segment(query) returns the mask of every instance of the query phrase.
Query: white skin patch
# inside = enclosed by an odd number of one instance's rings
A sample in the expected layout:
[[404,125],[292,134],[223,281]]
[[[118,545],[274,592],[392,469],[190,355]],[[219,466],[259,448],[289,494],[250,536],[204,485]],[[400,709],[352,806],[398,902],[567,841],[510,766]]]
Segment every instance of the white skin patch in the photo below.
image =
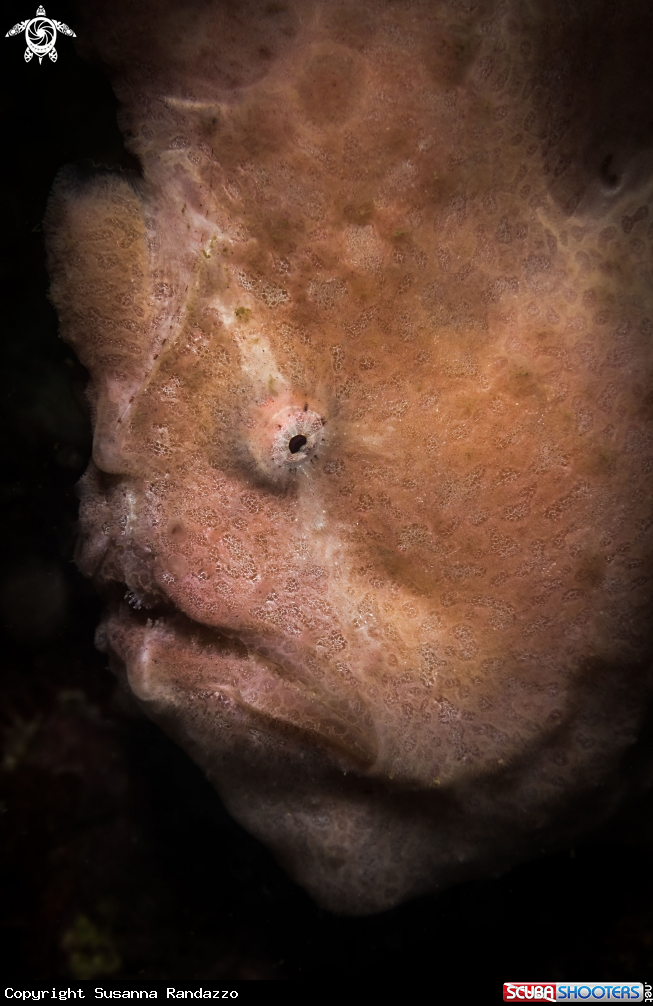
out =
[[242,371],[252,386],[254,394],[257,400],[266,399],[271,395],[277,395],[287,390],[289,386],[278,366],[268,340],[263,334],[250,332],[240,333],[237,328],[231,328],[240,353]]

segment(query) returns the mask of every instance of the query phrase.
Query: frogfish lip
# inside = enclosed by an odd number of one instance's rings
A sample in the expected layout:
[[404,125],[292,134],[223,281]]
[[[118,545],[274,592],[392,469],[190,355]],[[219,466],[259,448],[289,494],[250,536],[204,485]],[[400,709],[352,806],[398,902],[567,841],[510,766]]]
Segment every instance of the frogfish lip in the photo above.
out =
[[250,640],[246,643],[229,630],[205,626],[176,610],[154,618],[151,612],[133,610],[124,602],[109,610],[98,628],[96,639],[98,647],[117,659],[125,674],[130,690],[155,720],[157,707],[168,706],[167,717],[178,706],[180,714],[194,704],[202,702],[216,710],[215,716],[230,716],[230,709],[242,723],[243,715],[256,728],[303,746],[327,750],[342,769],[368,773],[376,762],[378,751],[376,734],[371,716],[362,714],[359,699],[355,711],[350,701],[328,691],[310,678],[301,665],[284,654],[283,663],[271,659],[270,652],[279,650],[265,639],[265,657]]

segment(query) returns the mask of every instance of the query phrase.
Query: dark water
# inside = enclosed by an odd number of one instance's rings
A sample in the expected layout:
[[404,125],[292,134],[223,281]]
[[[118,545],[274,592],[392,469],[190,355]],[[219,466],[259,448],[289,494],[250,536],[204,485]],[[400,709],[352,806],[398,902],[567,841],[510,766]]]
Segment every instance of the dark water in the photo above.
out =
[[[58,63],[23,62],[23,38],[2,39],[2,213],[1,516],[0,619],[3,635],[0,707],[3,742],[0,771],[1,899],[3,974],[43,979],[130,977],[215,980],[410,979],[426,968],[432,976],[487,980],[644,979],[653,975],[653,812],[647,803],[628,809],[612,829],[576,848],[543,857],[499,879],[465,885],[438,898],[425,898],[375,918],[337,919],[319,910],[279,869],[268,852],[230,820],[194,765],[121,696],[92,641],[100,605],[72,563],[76,513],[74,486],[89,458],[90,432],[81,397],[85,373],[58,337],[56,317],[48,301],[41,222],[51,181],[61,164],[83,159],[113,167],[129,164],[115,121],[116,103],[100,71],[79,61],[71,41],[60,37]],[[3,6],[4,30],[32,14],[29,0]],[[50,15],[74,25],[73,8],[59,0]]]

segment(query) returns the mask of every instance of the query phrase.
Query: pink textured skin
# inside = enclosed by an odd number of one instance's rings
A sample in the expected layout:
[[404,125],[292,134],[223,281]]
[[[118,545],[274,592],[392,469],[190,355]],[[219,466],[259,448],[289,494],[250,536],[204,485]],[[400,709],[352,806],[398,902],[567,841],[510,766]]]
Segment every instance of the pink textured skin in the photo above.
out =
[[[650,185],[642,159],[626,151],[621,178],[594,170],[550,171],[556,112],[543,100],[538,56],[547,27],[523,6],[351,2],[87,6],[84,39],[112,69],[129,147],[141,159],[144,177],[60,175],[47,212],[50,271],[63,334],[88,369],[95,430],[93,461],[82,481],[80,567],[107,592],[108,609],[97,636],[141,706],[202,765],[234,816],[267,844],[317,900],[338,912],[367,913],[464,878],[494,871],[573,836],[610,812],[630,787],[621,764],[637,739],[650,693],[650,473],[652,469]],[[294,435],[308,438],[299,452],[286,450]]]

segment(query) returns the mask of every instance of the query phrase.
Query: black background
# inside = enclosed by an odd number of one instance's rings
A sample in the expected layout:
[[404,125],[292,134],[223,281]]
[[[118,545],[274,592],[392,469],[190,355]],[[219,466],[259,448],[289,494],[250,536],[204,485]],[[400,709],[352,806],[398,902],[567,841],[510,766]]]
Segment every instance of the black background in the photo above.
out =
[[[58,335],[55,314],[47,299],[42,219],[52,179],[61,165],[80,160],[117,169],[132,166],[116,125],[116,103],[109,84],[98,70],[78,59],[72,40],[58,36],[59,61],[25,64],[23,36],[1,37],[16,22],[34,16],[35,0],[5,4],[0,36],[2,146],[0,192],[2,200],[0,619],[3,636],[0,707],[4,737],[0,768],[1,877],[3,975],[37,980],[95,979],[105,984],[121,978],[164,979],[168,981],[411,979],[426,969],[436,981],[438,976],[488,980],[644,980],[653,974],[652,813],[647,805],[629,809],[610,830],[571,850],[543,851],[542,858],[501,878],[464,885],[438,898],[424,898],[377,917],[363,919],[334,918],[317,907],[284,875],[264,848],[232,822],[192,762],[117,691],[104,659],[92,647],[99,603],[72,563],[76,510],[74,487],[89,458],[90,434],[81,396],[85,374]],[[71,4],[58,0],[47,14],[76,27]]]

